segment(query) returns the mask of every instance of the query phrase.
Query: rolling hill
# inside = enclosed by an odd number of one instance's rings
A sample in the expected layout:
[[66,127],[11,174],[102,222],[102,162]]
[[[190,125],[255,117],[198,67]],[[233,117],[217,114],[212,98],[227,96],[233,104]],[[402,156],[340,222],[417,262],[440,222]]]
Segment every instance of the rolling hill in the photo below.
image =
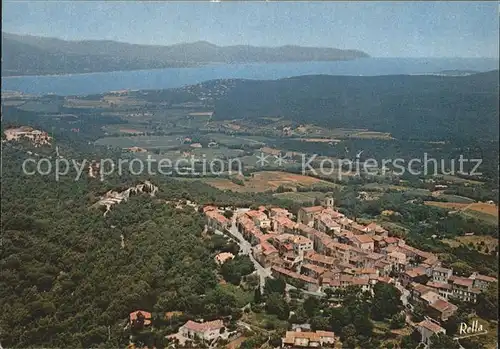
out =
[[[435,140],[462,140],[467,141],[471,139],[498,140],[498,89],[499,79],[498,70],[466,76],[455,77],[437,76],[416,76],[402,75],[365,77],[317,75],[265,81],[247,80],[232,80],[230,85],[225,80],[219,83],[232,86],[224,94],[214,100],[214,118],[221,120],[239,118],[252,118],[266,116],[282,116],[289,120],[334,128],[367,128],[371,130],[391,133],[394,137],[402,139]],[[219,84],[213,81],[204,85]]]
[[368,57],[366,53],[355,50],[344,50],[332,48],[320,48],[293,46],[271,47],[259,47],[240,45],[222,47],[203,41],[165,46],[144,45],[130,44],[112,41],[68,41],[52,38],[33,36],[24,36],[6,33],[2,33],[2,76],[58,74],[124,70],[148,69],[193,66],[214,63],[278,62],[297,61],[322,61],[345,60]]

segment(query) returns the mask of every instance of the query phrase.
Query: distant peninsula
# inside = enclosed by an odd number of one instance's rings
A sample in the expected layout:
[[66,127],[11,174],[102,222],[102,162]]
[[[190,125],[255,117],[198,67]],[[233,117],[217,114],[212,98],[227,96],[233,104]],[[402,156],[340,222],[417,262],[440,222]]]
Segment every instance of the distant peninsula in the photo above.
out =
[[413,75],[425,75],[440,76],[457,77],[464,76],[468,76],[480,73],[479,71],[469,70],[441,70],[443,71],[435,72],[424,73],[412,74]]
[[69,41],[53,38],[13,34],[2,32],[2,76],[37,75],[64,74],[152,69],[176,67],[190,67],[216,63],[255,63],[353,60],[370,56],[360,50],[345,50],[333,48],[304,47],[300,46],[260,47],[243,45],[229,46],[220,46],[204,41],[163,46],[131,44],[107,40]]

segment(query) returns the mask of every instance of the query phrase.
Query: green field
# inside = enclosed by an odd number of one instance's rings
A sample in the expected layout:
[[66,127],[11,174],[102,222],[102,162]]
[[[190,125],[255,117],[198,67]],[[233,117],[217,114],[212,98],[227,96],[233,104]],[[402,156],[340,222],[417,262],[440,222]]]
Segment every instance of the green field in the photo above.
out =
[[192,150],[191,153],[197,157],[201,157],[204,155],[207,160],[210,160],[216,158],[229,158],[233,159],[238,157],[243,154],[244,151],[239,149],[231,149],[224,147],[220,147],[216,148],[197,148]]
[[141,136],[107,137],[99,139],[95,142],[96,145],[117,147],[120,148],[138,147],[148,149],[170,149],[175,148],[181,145],[181,141],[177,138],[185,136],[173,136]]
[[[201,160],[205,159],[208,161],[215,159],[232,159],[236,158],[244,152],[238,149],[231,149],[223,147],[218,148],[190,148],[184,151],[178,151],[172,150],[163,152],[160,154],[155,154],[151,152],[143,153],[135,153],[134,156],[145,159],[148,156],[152,156],[150,157],[157,160],[164,159],[169,159],[172,161],[183,158],[190,159],[192,155],[197,159]],[[190,155],[183,156],[184,152]]]
[[213,133],[208,135],[218,142],[227,145],[263,145],[272,139],[268,139],[270,138],[259,136],[248,136],[230,135],[219,133]]
[[480,185],[484,184],[483,182],[474,180],[466,179],[460,177],[449,175],[445,175],[441,176],[436,176],[443,179],[444,180],[456,183],[467,183],[476,185]]
[[489,224],[496,225],[494,226],[498,225],[498,217],[482,212],[481,212],[474,210],[468,209],[464,210],[460,212],[466,216],[471,217],[483,221]]
[[448,202],[463,203],[472,203],[476,201],[470,198],[456,195],[444,194],[440,194],[438,197]]
[[405,186],[401,186],[389,184],[373,183],[369,183],[362,186],[362,189],[369,190],[385,191],[388,190],[395,190],[418,196],[430,196],[431,192],[427,189],[415,188]]
[[57,113],[62,105],[62,102],[53,100],[55,101],[28,101],[22,105],[18,107],[20,110],[37,112],[38,113]]

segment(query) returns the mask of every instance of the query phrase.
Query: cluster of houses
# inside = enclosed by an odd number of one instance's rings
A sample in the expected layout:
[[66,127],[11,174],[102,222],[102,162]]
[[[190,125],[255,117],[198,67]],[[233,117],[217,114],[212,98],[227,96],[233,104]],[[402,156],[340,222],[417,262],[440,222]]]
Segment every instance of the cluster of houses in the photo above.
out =
[[31,127],[25,126],[21,126],[23,127],[6,129],[4,132],[7,141],[19,141],[23,139],[30,140],[35,147],[39,147],[45,145],[50,145],[51,138],[48,133],[43,131],[37,130]]
[[[362,225],[334,209],[332,198],[326,198],[321,206],[305,207],[298,209],[297,220],[287,209],[262,207],[239,214],[236,218],[237,229],[253,246],[253,256],[264,268],[270,268],[274,277],[284,278],[289,283],[313,292],[323,292],[327,289],[335,290],[354,285],[361,286],[362,290],[370,291],[377,282],[398,283],[408,290],[410,304],[419,304],[426,308],[434,321],[431,326],[426,322],[420,326],[424,332],[431,328],[439,333],[443,330],[438,324],[446,320],[456,312],[457,306],[449,301],[455,299],[470,302],[476,302],[479,293],[485,291],[489,284],[497,282],[495,278],[475,273],[467,277],[455,276],[452,269],[444,268],[436,255],[418,249],[407,244],[404,239],[392,236],[386,229],[375,223]],[[209,225],[221,230],[228,229],[230,221],[215,210],[210,210],[206,213],[209,220]]]

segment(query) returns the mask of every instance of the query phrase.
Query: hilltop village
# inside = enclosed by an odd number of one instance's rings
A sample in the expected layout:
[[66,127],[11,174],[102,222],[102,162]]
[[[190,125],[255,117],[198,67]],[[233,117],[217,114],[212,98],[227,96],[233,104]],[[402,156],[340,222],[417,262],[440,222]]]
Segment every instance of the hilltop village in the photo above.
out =
[[[341,212],[341,206],[335,206],[332,192],[325,192],[325,196],[313,206],[286,209],[277,204],[248,208],[247,204],[229,204],[222,206],[197,204],[198,200],[172,200],[172,190],[146,180],[114,190],[107,187],[92,207],[101,209],[103,219],[113,219],[111,211],[119,210],[133,196],[148,193],[154,202],[173,207],[177,216],[186,207],[190,220],[194,210],[201,213],[195,215],[205,227],[199,238],[209,245],[216,235],[228,240],[214,248],[205,257],[215,259],[218,273],[213,275],[218,284],[214,283],[209,305],[194,313],[187,305],[179,306],[176,297],[167,305],[161,303],[157,306],[132,303],[126,305],[128,318],[119,331],[130,335],[130,347],[147,343],[160,330],[168,348],[215,348],[220,347],[237,348],[236,343],[245,343],[241,348],[255,348],[269,342],[265,348],[281,348],[356,347],[349,344],[353,337],[362,338],[362,326],[353,320],[346,321],[357,331],[355,336],[342,330],[346,325],[333,327],[332,323],[314,324],[315,315],[308,315],[302,323],[296,322],[296,313],[317,300],[316,313],[322,314],[341,307],[351,311],[345,299],[348,292],[369,293],[374,299],[380,286],[399,291],[394,299],[400,303],[394,313],[377,322],[392,326],[393,316],[400,317],[400,327],[390,327],[393,335],[405,338],[410,334],[396,331],[413,329],[418,335],[417,341],[429,349],[441,348],[432,344],[437,335],[443,334],[456,339],[455,335],[486,333],[475,320],[453,333],[447,333],[447,323],[459,314],[462,303],[481,305],[481,297],[497,284],[497,279],[480,273],[474,267],[468,274],[445,267],[450,265],[435,254],[414,247],[382,223],[361,224],[358,220]],[[25,141],[35,148],[50,144],[52,138],[45,132],[24,126],[4,130],[4,143]],[[119,233],[120,250],[124,252],[136,247],[133,243],[133,233]],[[287,305],[281,316],[269,310],[269,303],[278,300]],[[88,166],[88,177],[98,181],[99,163],[94,159]],[[236,282],[231,282],[225,273],[232,268],[246,270]],[[271,280],[283,283],[283,289],[265,290]],[[224,305],[221,294],[234,301],[231,306]],[[185,280],[197,274],[191,269],[187,269]],[[185,242],[192,249],[192,239],[199,237],[195,234]],[[173,232],[169,231],[159,235],[160,241]],[[257,314],[264,314],[267,322],[260,322]],[[335,320],[337,315],[325,316],[326,321]],[[258,280],[258,285],[248,281],[251,276]],[[193,261],[201,256],[193,249]],[[200,290],[200,299],[207,298],[204,290]],[[190,232],[200,231],[187,224]],[[163,212],[161,226],[171,229],[171,225],[163,224]],[[131,152],[141,152],[139,148],[130,148]],[[259,346],[252,342],[255,338],[260,339]],[[177,294],[184,295],[187,289],[181,289]],[[416,317],[422,308],[425,316]],[[56,156],[62,158],[56,146]],[[217,202],[210,198],[205,203]],[[206,273],[211,276],[214,269]],[[353,303],[361,303],[357,298]]]
[[4,131],[5,141],[20,141],[25,139],[31,141],[34,147],[40,147],[46,145],[50,145],[50,141],[53,138],[49,136],[47,132],[35,129],[31,127],[27,126],[23,126],[16,128],[10,128]]
[[[496,283],[497,279],[474,272],[469,277],[457,276],[452,269],[444,268],[437,256],[408,245],[405,240],[394,236],[387,230],[375,223],[362,225],[334,209],[334,199],[327,197],[321,206],[301,207],[296,217],[286,209],[276,207],[238,210],[231,221],[216,206],[205,206],[203,210],[210,228],[236,238],[243,237],[252,247],[250,252],[256,265],[256,269],[262,278],[271,277],[285,280],[289,289],[297,288],[309,295],[322,296],[334,294],[351,286],[359,286],[362,291],[372,292],[377,283],[391,284],[401,291],[401,300],[408,314],[416,307],[423,307],[428,315],[423,321],[416,323],[407,320],[422,336],[421,341],[428,345],[433,334],[447,333],[441,325],[457,312],[458,306],[452,300],[475,303],[480,293],[486,291],[490,284]],[[299,332],[289,331],[282,340],[284,348],[309,348],[329,345],[335,341],[334,333]]]

